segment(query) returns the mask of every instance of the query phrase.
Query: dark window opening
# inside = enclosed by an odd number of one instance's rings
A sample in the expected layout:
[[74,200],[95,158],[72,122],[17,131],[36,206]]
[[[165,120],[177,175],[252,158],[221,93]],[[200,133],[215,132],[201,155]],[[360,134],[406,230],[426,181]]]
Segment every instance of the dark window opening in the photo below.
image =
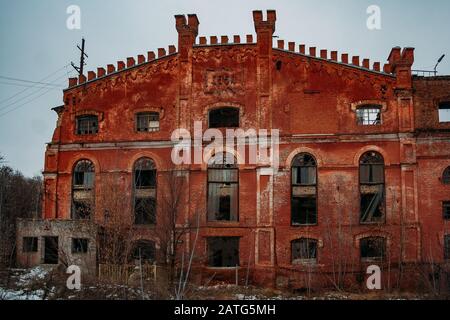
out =
[[135,198],[134,209],[135,216],[134,223],[137,225],[152,225],[156,224],[156,203],[155,199],[151,198]]
[[316,167],[316,161],[311,155],[307,154],[301,154],[296,156],[293,162],[292,167],[292,183],[295,185],[303,185],[307,186],[316,184],[316,174],[317,176]]
[[444,201],[443,204],[443,216],[445,220],[450,220],[450,201]]
[[384,183],[384,160],[382,156],[376,152],[369,152],[364,154],[361,158],[360,163],[360,183],[365,184],[380,184]]
[[293,197],[292,202],[292,225],[312,225],[317,224],[317,218],[316,197]]
[[282,61],[277,61],[276,64],[276,70],[279,71],[281,70],[282,66]]
[[44,237],[44,264],[58,264],[59,260],[58,251],[58,237]]
[[153,112],[148,112],[144,113],[138,113],[136,116],[136,130],[139,132],[152,132],[159,131],[160,126],[159,113]]
[[207,239],[208,251],[208,265],[211,267],[234,267],[239,266],[239,237],[211,237]]
[[152,241],[145,240],[141,240],[136,242],[132,251],[132,259],[137,260],[143,260],[141,261],[152,263],[156,261],[156,252],[155,243]]
[[449,167],[445,169],[443,174],[442,181],[445,184],[450,184],[450,167]]
[[218,163],[213,163],[209,165],[208,172],[208,221],[238,221],[238,187],[239,185],[238,170],[235,165],[230,162],[235,160],[228,159],[227,155],[221,155],[222,158],[216,159]]
[[379,237],[371,237],[367,238],[364,238],[360,240],[360,250],[361,258],[364,259],[383,260],[385,256],[386,248],[386,242],[385,238]]
[[23,251],[24,253],[28,253],[37,252],[38,250],[38,238],[36,237],[24,237],[23,240]]
[[381,109],[379,106],[375,105],[370,105],[368,106],[364,106],[357,108],[356,112],[357,120],[357,124],[360,125],[364,126],[381,125]]
[[92,189],[94,185],[95,171],[94,165],[91,161],[87,160],[80,160],[76,165],[74,170],[73,181],[73,187],[76,189],[88,189],[86,190]]
[[378,191],[380,192],[375,193],[371,193],[361,194],[361,201],[360,205],[361,211],[361,222],[366,223],[382,222],[384,219],[384,199],[382,190]]
[[317,240],[313,239],[302,238],[302,239],[295,240],[291,242],[291,246],[292,260],[293,263],[306,261],[317,260],[317,250],[318,244]]
[[80,135],[97,134],[98,132],[98,116],[88,115],[86,116],[79,116],[76,118],[77,128],[77,134]]
[[86,220],[90,219],[91,215],[91,205],[89,201],[80,201],[74,200],[73,203],[73,219],[78,220]]
[[450,235],[445,235],[444,240],[444,259],[446,260],[450,260]]
[[209,128],[235,128],[239,127],[239,108],[225,107],[227,108],[214,109],[209,112]]
[[447,102],[441,102],[439,105],[439,122],[441,123],[445,123],[450,122],[450,101],[445,101]]
[[134,175],[135,188],[138,189],[152,188],[156,187],[156,169],[154,163],[151,159],[143,158],[138,160],[135,166]]
[[72,241],[72,254],[85,253],[89,252],[88,251],[88,239],[78,238],[73,238]]

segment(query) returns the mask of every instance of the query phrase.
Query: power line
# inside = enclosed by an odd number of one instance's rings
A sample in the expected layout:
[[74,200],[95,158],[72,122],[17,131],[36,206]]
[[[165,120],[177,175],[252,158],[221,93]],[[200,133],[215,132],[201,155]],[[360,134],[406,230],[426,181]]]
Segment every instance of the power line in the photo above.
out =
[[[21,94],[32,88],[31,86],[30,88],[26,88],[23,90],[22,90],[11,96],[10,97],[0,101],[0,105],[1,104],[8,101]],[[67,67],[71,64],[68,64],[53,72],[44,78],[39,81],[43,81],[46,80],[59,72],[64,69],[68,70],[67,69]]]
[[[0,111],[4,110],[13,105],[31,96],[32,96],[42,90],[43,89],[39,89],[36,91],[32,92],[29,94],[25,96],[24,96],[19,99],[0,108]],[[64,74],[63,75],[54,80],[52,83],[54,83],[62,78],[66,77],[68,75]],[[51,87],[49,91],[53,89]]]
[[[20,87],[33,88],[40,88],[45,89],[50,87],[48,86],[37,86],[22,84],[15,83],[11,83],[0,81],[0,84],[5,85]],[[59,90],[64,88],[60,86],[56,87],[56,84],[54,88],[53,86],[52,89],[54,89]]]
[[40,82],[33,81],[21,79],[13,78],[12,77],[0,76],[1,79],[9,80],[14,81],[30,83],[34,84],[38,84],[50,86],[54,86],[54,85],[50,83]]

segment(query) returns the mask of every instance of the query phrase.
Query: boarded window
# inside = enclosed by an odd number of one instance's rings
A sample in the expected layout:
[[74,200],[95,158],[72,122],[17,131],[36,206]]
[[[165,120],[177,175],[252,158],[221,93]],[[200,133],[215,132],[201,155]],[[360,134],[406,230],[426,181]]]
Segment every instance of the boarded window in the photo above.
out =
[[28,253],[37,252],[38,250],[38,238],[36,237],[24,237],[23,240],[23,251],[24,253]]
[[208,172],[208,221],[238,221],[238,205],[239,175],[238,170],[234,163],[234,157],[231,157],[226,155],[216,156],[209,165]]
[[154,198],[148,197],[144,197],[142,198],[135,198],[134,208],[135,216],[134,223],[138,225],[151,225],[156,224],[156,202]]
[[153,241],[145,240],[140,240],[135,243],[133,247],[132,254],[132,258],[136,260],[141,260],[143,261],[152,263],[156,261],[156,249],[155,244]]
[[301,238],[303,239],[298,239],[291,242],[292,263],[311,262],[316,261],[317,257],[317,251],[318,243],[316,239]]
[[239,265],[239,237],[211,237],[207,239],[208,253],[208,265],[211,267],[235,267]]
[[449,220],[450,220],[450,201],[444,201],[443,204],[443,215],[444,219]]
[[94,115],[84,115],[82,116],[78,116],[76,119],[77,128],[76,131],[78,135],[83,135],[94,134],[98,133],[98,117]]
[[439,122],[441,123],[445,123],[450,122],[450,101],[445,101],[447,102],[441,102],[439,105]]
[[386,242],[385,238],[381,237],[367,237],[369,238],[364,238],[360,240],[360,253],[362,259],[379,260],[383,260],[385,256],[386,248]]
[[450,235],[445,235],[444,240],[444,259],[446,260],[450,260]]
[[449,167],[444,170],[442,178],[442,182],[445,184],[450,184],[450,167]]
[[231,107],[226,107],[224,108],[216,109],[209,111],[209,128],[235,128],[239,127],[239,109]]
[[136,130],[139,132],[152,132],[159,131],[160,126],[159,113],[153,112],[147,112],[143,113],[140,113],[136,114]]
[[312,155],[305,153],[301,153],[294,158],[291,167],[291,176],[292,182],[291,189],[291,222],[293,226],[304,225],[310,225],[317,224],[317,167],[315,159]]
[[360,182],[360,219],[361,223],[379,223],[384,221],[385,215],[385,209],[384,160],[380,154],[376,152],[367,152],[361,157],[359,170]]
[[89,243],[88,239],[80,238],[73,238],[72,241],[72,254],[88,253],[88,244]]
[[357,108],[356,112],[357,120],[357,124],[360,125],[364,126],[381,125],[381,107],[376,105],[368,105],[366,106],[362,106]]

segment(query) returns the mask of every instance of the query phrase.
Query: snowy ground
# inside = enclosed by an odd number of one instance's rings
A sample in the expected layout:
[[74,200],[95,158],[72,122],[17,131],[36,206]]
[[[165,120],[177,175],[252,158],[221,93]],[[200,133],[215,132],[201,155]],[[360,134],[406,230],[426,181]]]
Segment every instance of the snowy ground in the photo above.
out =
[[16,269],[11,270],[11,275],[10,282],[11,284],[8,289],[0,287],[0,300],[42,300],[45,293],[43,289],[38,289],[34,290],[31,286],[33,282],[45,279],[49,271],[41,267],[36,267],[28,270]]

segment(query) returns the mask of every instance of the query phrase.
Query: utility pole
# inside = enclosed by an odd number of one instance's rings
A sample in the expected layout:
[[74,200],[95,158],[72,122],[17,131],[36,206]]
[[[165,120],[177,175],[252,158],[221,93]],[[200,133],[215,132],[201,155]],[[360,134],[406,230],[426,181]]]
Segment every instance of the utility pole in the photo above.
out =
[[77,45],[77,48],[81,51],[80,60],[80,64],[81,65],[77,66],[72,62],[71,63],[72,67],[77,71],[79,75],[83,75],[83,71],[85,64],[86,66],[85,59],[86,58],[88,58],[88,56],[85,52],[85,40],[86,39],[82,38],[82,42],[81,49],[79,45]]

